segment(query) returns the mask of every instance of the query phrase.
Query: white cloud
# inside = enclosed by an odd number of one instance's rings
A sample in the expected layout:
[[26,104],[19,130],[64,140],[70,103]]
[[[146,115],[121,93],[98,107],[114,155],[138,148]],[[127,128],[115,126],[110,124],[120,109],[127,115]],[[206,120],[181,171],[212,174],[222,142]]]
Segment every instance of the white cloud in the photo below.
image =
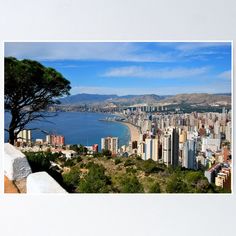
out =
[[166,54],[155,52],[144,52],[143,48],[136,44],[130,43],[117,43],[113,42],[101,43],[103,42],[91,43],[93,42],[87,43],[84,42],[76,43],[71,42],[67,43],[34,43],[30,42],[24,43],[14,43],[5,43],[5,56],[12,56],[20,59],[27,58],[37,60],[96,60],[119,61],[148,62],[165,62],[174,60],[167,52]]
[[[230,43],[222,42],[191,42],[187,43],[181,43],[177,45],[176,49],[180,50],[181,51],[187,52],[198,51],[204,49],[208,49],[212,50],[212,49],[217,47],[217,48],[221,47],[230,46]],[[207,51],[204,53],[209,54],[215,53],[215,51]]]
[[[170,62],[189,59],[201,60],[203,56],[206,56],[210,54],[215,54],[219,52],[218,48],[226,45],[230,45],[230,43],[204,43],[199,42],[167,43],[158,43],[156,44],[162,47],[168,48],[170,49],[164,52],[160,52],[158,48],[149,50],[145,43],[141,44],[138,44],[130,42],[50,42],[7,42],[5,45],[5,56],[12,56],[21,59],[25,58],[37,60],[96,60],[119,61],[142,62]],[[224,53],[222,50],[220,54]]]
[[128,67],[124,67],[112,68],[105,72],[102,76],[109,77],[132,77],[153,78],[183,78],[195,76],[200,75],[202,75],[208,72],[209,68],[210,67],[190,68],[177,68],[171,69],[173,68],[153,69],[148,69],[138,66],[132,66]]
[[228,79],[230,80],[231,78],[231,72],[232,71],[229,70],[225,71],[219,74],[218,76],[219,78]]

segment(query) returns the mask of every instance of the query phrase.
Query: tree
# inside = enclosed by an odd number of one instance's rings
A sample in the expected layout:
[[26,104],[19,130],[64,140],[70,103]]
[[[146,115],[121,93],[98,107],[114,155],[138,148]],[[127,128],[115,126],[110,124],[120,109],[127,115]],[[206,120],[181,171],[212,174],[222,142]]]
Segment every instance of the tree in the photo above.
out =
[[7,130],[9,133],[9,142],[13,145],[18,133],[25,128],[27,124],[34,120],[41,120],[52,115],[49,115],[42,111],[51,105],[60,103],[55,99],[64,95],[69,95],[70,86],[70,82],[67,80],[58,72],[54,68],[45,67],[37,61],[27,60],[18,60],[12,57],[7,57],[5,60],[5,93],[4,97],[5,103],[5,110],[11,112],[11,121]]
[[139,164],[140,169],[144,171],[147,174],[158,172],[160,170],[162,170],[158,168],[156,162],[150,159],[149,160],[141,162]]
[[80,172],[79,168],[75,167],[73,167],[69,172],[62,175],[64,184],[65,184],[66,189],[70,192],[75,192],[75,191],[79,184],[80,178]]
[[176,175],[173,176],[169,179],[167,183],[166,190],[169,193],[188,193],[189,191],[189,190],[186,183],[180,178],[182,177],[174,176]]
[[149,193],[161,193],[161,191],[160,186],[158,182],[154,182],[150,187],[149,189]]
[[112,152],[111,151],[106,149],[102,149],[102,155],[107,157],[111,157],[112,156]]
[[136,176],[132,174],[127,174],[122,178],[121,183],[121,192],[124,193],[142,193],[144,192],[142,184],[141,184]]
[[115,161],[115,165],[117,165],[123,161],[119,158],[116,158]]
[[89,169],[89,171],[84,178],[84,179],[81,180],[78,188],[78,192],[85,193],[106,193],[110,191],[110,184],[111,184],[110,180],[107,175],[106,177],[105,170],[106,169],[102,166],[91,162],[87,166]]
[[52,166],[50,160],[52,155],[50,153],[44,152],[27,152],[23,153],[25,154],[33,173],[36,172],[45,171],[55,179],[59,184],[63,186],[63,179],[61,174],[57,169]]

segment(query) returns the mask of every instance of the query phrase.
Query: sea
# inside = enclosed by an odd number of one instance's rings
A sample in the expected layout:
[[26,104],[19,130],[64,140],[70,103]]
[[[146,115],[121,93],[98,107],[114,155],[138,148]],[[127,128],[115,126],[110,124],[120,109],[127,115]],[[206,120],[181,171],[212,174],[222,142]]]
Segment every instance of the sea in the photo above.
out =
[[[32,130],[32,139],[45,139],[47,133],[52,134],[56,134],[65,136],[65,144],[81,144],[87,146],[95,144],[99,144],[99,150],[101,150],[101,138],[109,136],[119,137],[119,146],[127,145],[130,139],[130,134],[129,129],[125,124],[115,122],[101,121],[109,117],[114,117],[114,115],[102,113],[78,112],[58,112],[56,116],[48,118],[44,121],[34,121],[29,124],[26,128],[37,128],[37,130]],[[4,115],[5,120],[4,125],[5,129],[9,126],[11,116],[9,112],[5,112]],[[8,134],[5,130],[4,138],[6,143],[8,139]]]

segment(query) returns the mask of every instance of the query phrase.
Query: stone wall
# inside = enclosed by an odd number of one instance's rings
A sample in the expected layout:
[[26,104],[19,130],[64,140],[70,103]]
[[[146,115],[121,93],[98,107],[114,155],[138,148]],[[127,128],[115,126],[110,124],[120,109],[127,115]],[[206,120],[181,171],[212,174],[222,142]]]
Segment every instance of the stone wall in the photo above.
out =
[[4,143],[4,174],[11,182],[17,184],[15,183],[24,181],[24,187],[27,193],[32,194],[37,193],[35,194],[46,193],[67,193],[48,173],[44,172],[39,172],[33,173],[27,159],[25,155],[12,145],[8,143]]
[[25,178],[30,174],[32,173],[30,166],[24,154],[17,149],[12,145],[8,143],[5,143],[4,146],[4,173],[8,178],[10,180],[20,180]]

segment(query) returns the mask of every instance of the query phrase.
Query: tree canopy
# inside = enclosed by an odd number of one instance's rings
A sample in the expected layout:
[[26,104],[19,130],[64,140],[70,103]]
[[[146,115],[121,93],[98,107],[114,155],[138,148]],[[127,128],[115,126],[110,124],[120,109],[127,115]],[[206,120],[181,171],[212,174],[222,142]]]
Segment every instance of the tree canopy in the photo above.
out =
[[65,95],[69,95],[70,86],[70,82],[54,69],[49,67],[46,67],[36,61],[30,60],[18,60],[12,57],[5,57],[5,93],[4,97],[5,103],[5,110],[11,112],[11,121],[8,129],[9,135],[9,142],[13,145],[18,133],[25,128],[28,123],[34,120],[40,120],[45,118],[47,116],[42,111],[51,105],[60,103],[56,98],[61,97]]
[[109,178],[105,173],[105,168],[101,165],[95,164],[92,162],[90,163],[88,163],[87,167],[89,171],[88,172],[84,178],[84,179],[81,180],[78,188],[78,192],[85,193],[107,193],[110,191],[110,187],[111,183]]

